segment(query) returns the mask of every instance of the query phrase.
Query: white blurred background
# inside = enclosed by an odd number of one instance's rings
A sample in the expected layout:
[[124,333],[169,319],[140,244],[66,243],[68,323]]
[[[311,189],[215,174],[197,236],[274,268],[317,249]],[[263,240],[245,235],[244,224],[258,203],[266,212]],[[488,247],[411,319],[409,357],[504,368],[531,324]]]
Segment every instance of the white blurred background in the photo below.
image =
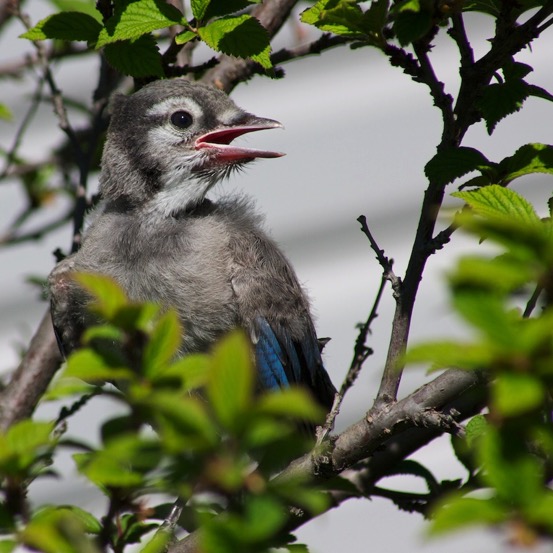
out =
[[[247,111],[282,121],[286,130],[259,133],[244,139],[254,146],[272,148],[288,153],[283,159],[260,161],[218,188],[214,194],[246,193],[254,197],[269,229],[291,259],[312,300],[319,335],[333,338],[325,350],[326,366],[338,387],[349,365],[357,332],[354,326],[368,317],[380,280],[381,270],[355,218],[364,213],[379,245],[395,261],[395,272],[402,276],[407,263],[425,185],[423,166],[433,155],[441,132],[440,117],[425,88],[389,65],[383,55],[369,47],[353,51],[343,48],[285,65],[286,78],[276,81],[259,77],[236,88],[232,98]],[[388,553],[403,552],[495,553],[513,551],[505,535],[475,530],[438,540],[427,540],[422,517],[401,512],[387,500],[353,500],[303,527],[297,534],[316,553],[330,553],[335,551]],[[68,225],[43,240],[0,250],[0,370],[4,373],[16,367],[20,348],[27,344],[47,306],[39,300],[37,289],[25,283],[27,275],[46,276],[54,264],[53,249],[70,245],[71,229]],[[471,240],[456,233],[447,248],[430,259],[421,287],[412,328],[412,343],[428,337],[449,336],[464,332],[450,310],[443,282],[445,274],[462,252],[478,246]],[[552,143],[553,107],[547,101],[530,98],[522,111],[501,122],[491,138],[481,124],[470,130],[463,145],[480,148],[489,159],[498,161],[526,142]],[[361,417],[375,397],[388,344],[394,301],[387,289],[368,345],[374,349],[355,388],[348,394],[337,424],[338,431]],[[36,485],[33,496],[37,502],[78,503],[97,512],[102,499],[77,479],[69,459],[61,459],[64,478]],[[49,106],[42,106],[22,144],[21,154],[39,160],[64,139]],[[79,59],[55,70],[57,81],[65,96],[87,102],[95,85],[96,61]],[[15,113],[12,123],[0,122],[0,145],[9,148],[35,86],[29,77],[23,83],[1,80],[0,99]],[[527,80],[553,91],[552,54],[553,32],[552,28],[528,50],[516,57],[536,68]],[[414,456],[430,468],[439,479],[464,477],[463,470],[451,454],[448,440],[444,437]],[[458,84],[457,57],[451,41],[444,37],[432,58],[438,77],[446,83],[446,89],[455,95]],[[110,405],[96,400],[75,419],[69,431],[94,440],[98,420],[109,414]],[[18,183],[0,185],[0,234],[23,206]],[[547,176],[525,178],[515,186],[543,211],[553,186]],[[16,37],[23,29],[15,21],[1,39],[0,65],[20,57],[23,51],[31,52],[33,47]],[[485,16],[467,17],[467,26],[477,57],[487,50],[486,38],[493,35],[493,20]],[[400,394],[406,394],[426,380],[424,372],[410,369],[404,377]],[[29,229],[54,218],[63,208],[61,201],[25,226]],[[25,5],[34,22],[50,11],[46,2],[29,2]],[[391,479],[381,484],[423,491],[422,484],[412,479]],[[298,29],[287,27],[276,43],[281,46],[298,35]],[[71,112],[71,123],[78,127],[80,116]],[[303,29],[303,40],[310,40],[309,30]],[[45,407],[42,416],[53,414]]]

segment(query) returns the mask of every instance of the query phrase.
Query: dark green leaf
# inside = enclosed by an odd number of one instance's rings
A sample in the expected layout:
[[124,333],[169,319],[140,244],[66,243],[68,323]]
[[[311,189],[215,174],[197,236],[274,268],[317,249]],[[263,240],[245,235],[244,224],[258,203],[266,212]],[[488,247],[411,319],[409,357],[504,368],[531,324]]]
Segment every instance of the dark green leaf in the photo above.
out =
[[163,77],[164,74],[161,57],[155,39],[150,35],[144,35],[137,39],[129,41],[122,41],[116,44],[108,44],[104,49],[104,54],[107,60],[112,66],[123,74],[135,77]]
[[499,171],[502,176],[501,181],[504,185],[521,176],[534,173],[542,173],[553,174],[553,146],[544,144],[535,143],[533,144],[527,144],[519,148],[514,155],[503,159],[499,164]]
[[433,23],[432,15],[426,11],[416,11],[404,10],[397,14],[393,27],[395,33],[401,45],[405,46],[421,38],[427,34],[432,27]]
[[219,342],[214,349],[212,359],[212,366],[209,376],[207,388],[207,393],[213,408],[221,424],[228,430],[237,430],[242,423],[242,418],[252,402],[254,386],[254,372],[250,344],[243,332],[235,331]]
[[376,33],[380,35],[388,19],[389,5],[389,0],[373,0],[367,10],[363,15],[362,22],[363,28],[367,29],[369,32]]
[[192,12],[194,17],[198,22],[203,20],[205,14],[212,0],[192,0],[190,1]]
[[460,147],[458,148],[445,150],[437,153],[425,166],[425,174],[431,181],[439,185],[445,185],[470,172],[476,170],[484,171],[489,170],[493,170],[493,164],[480,152],[474,148],[466,147]]
[[523,80],[511,80],[503,83],[492,84],[485,88],[478,104],[481,111],[482,115],[486,122],[486,126],[489,134],[492,134],[498,122],[508,115],[520,110],[524,102],[529,95],[528,85]]
[[[163,0],[139,0],[132,2],[124,2],[118,3],[114,14],[108,21],[100,33],[96,47],[100,48],[117,41],[135,40],[155,30],[162,29],[177,24],[188,25],[180,11],[170,4]],[[158,73],[150,73],[138,75],[130,72],[126,73],[135,76],[152,76],[161,75]],[[135,50],[135,55],[139,56],[140,52]],[[141,66],[140,62],[135,65]]]
[[267,69],[272,67],[270,59],[270,45],[268,33],[258,20],[247,14],[236,16],[231,16],[218,19],[198,29],[199,35],[206,44],[215,50],[230,55],[243,58],[250,58]]
[[54,14],[40,21],[32,28],[25,33],[20,37],[32,40],[56,39],[68,41],[80,41],[95,42],[103,26],[93,17],[84,13],[67,11]]

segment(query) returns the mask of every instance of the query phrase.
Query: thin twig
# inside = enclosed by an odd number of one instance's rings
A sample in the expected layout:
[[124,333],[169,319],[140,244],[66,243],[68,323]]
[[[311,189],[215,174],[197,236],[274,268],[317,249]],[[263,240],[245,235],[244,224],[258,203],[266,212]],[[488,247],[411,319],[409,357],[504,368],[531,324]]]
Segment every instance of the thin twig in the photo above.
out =
[[329,33],[323,33],[319,38],[312,42],[292,48],[283,48],[275,52],[271,56],[271,60],[274,66],[294,59],[301,58],[311,55],[317,55],[331,48],[351,42],[350,38],[341,36],[333,35]]

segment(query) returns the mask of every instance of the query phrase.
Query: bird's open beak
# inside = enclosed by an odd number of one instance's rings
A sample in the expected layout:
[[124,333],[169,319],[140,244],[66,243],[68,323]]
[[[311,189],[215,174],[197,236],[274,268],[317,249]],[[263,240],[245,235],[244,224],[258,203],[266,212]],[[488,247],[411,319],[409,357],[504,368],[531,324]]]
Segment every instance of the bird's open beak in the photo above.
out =
[[218,161],[227,162],[239,161],[241,160],[245,161],[257,158],[274,158],[284,156],[284,153],[254,149],[239,147],[230,144],[236,138],[247,133],[263,130],[278,128],[282,128],[284,126],[277,121],[269,119],[259,118],[251,116],[243,125],[222,128],[212,131],[201,136],[196,140],[195,145],[196,150],[207,149],[215,156]]

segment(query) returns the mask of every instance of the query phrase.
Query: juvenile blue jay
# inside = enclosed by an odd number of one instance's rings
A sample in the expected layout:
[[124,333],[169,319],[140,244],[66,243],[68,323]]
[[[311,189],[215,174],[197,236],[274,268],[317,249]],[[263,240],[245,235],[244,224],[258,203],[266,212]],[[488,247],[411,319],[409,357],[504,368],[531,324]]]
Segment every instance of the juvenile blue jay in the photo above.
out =
[[213,203],[205,197],[213,185],[252,159],[277,157],[283,154],[231,145],[233,139],[248,132],[281,127],[277,121],[254,116],[237,107],[223,92],[182,79],[153,82],[129,97],[121,95],[114,98],[111,121],[103,154],[100,180],[101,204],[78,252],[58,264],[49,278],[53,320],[64,351],[75,348],[86,322],[86,298],[82,290],[65,276],[74,271],[94,272],[111,275],[134,301],[153,301],[176,308],[184,326],[182,353],[207,351],[217,339],[233,328],[242,327],[250,337],[255,351],[259,386],[264,390],[296,384],[307,386],[325,409],[331,408],[335,390],[323,365],[307,299],[292,268],[278,247],[263,231],[250,203],[242,198],[228,199]]

